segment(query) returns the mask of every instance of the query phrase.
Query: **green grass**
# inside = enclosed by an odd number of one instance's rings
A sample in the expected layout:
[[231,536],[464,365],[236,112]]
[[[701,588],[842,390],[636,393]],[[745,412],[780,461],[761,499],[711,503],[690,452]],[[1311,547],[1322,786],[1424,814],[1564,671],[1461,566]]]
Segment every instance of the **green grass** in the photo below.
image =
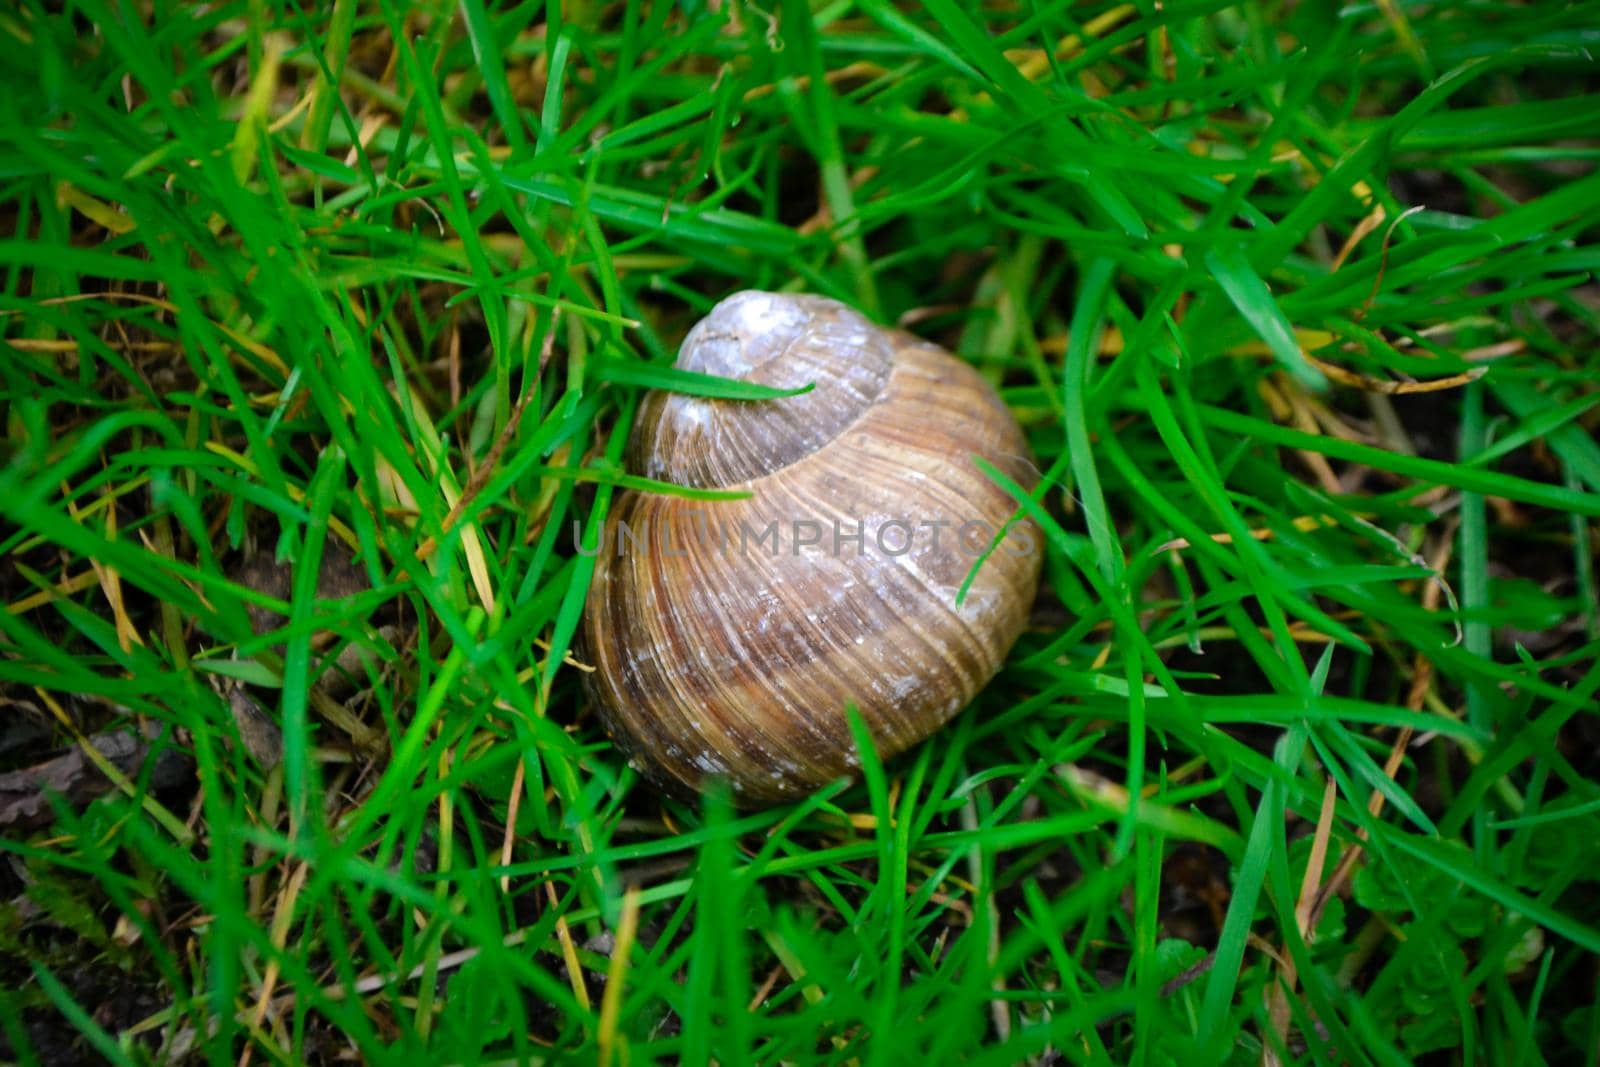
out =
[[[56,797],[50,820],[0,828],[0,1050],[19,1063],[384,1062],[1190,1063],[1594,1062],[1600,1043],[1600,612],[1594,561],[1600,506],[1600,173],[1596,22],[1582,4],[1249,3],[825,4],[330,5],[72,3],[59,15],[33,0],[0,13],[0,602],[0,771],[18,771],[137,721],[157,740],[97,801]],[[585,707],[573,641],[590,573],[573,528],[592,537],[619,485],[624,434],[641,386],[728,390],[666,369],[688,324],[723,294],[750,287],[821,291],[947,345],[1003,387],[1048,477],[1019,503],[1046,531],[1045,591],[1007,668],[970,709],[926,745],[794,806],[753,813],[660,798],[624,766]]]

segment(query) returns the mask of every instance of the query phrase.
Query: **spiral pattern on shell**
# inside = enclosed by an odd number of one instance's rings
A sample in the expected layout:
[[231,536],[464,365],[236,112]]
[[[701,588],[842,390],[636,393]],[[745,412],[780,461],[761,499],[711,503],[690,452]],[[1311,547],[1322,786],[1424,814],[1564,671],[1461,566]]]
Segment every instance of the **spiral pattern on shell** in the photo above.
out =
[[[1040,566],[1039,531],[1025,518],[1011,524],[1017,504],[971,460],[979,455],[1025,487],[1033,485],[1034,471],[1019,427],[994,391],[972,368],[930,343],[881,327],[830,298],[746,291],[725,299],[691,330],[679,351],[678,367],[787,389],[815,383],[810,392],[778,400],[731,401],[655,392],[643,400],[629,441],[628,466],[638,474],[687,486],[748,491],[745,499],[701,501],[657,493],[622,491],[613,500],[595,566],[584,623],[591,697],[609,733],[637,769],[665,788],[683,793],[724,777],[742,804],[761,804],[802,795],[860,766],[845,708],[856,707],[885,759],[920,741],[961,710],[997,671],[1028,618]],[[959,604],[957,594],[983,552],[988,553]]]

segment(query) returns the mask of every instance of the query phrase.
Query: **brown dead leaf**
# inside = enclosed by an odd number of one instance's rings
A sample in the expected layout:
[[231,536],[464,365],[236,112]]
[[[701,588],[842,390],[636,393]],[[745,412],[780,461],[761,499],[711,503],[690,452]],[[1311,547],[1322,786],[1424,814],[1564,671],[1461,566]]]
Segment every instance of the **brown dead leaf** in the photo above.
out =
[[230,707],[239,730],[240,740],[265,771],[276,767],[283,757],[283,744],[282,731],[270,714],[242,685],[230,685],[227,694]]
[[[356,680],[366,677],[378,665],[374,651],[365,645],[353,642],[344,646],[315,680],[311,695],[312,706],[364,750],[380,744],[381,732],[362,723],[359,714],[339,702],[359,688]],[[225,692],[245,747],[269,770],[282,759],[282,732],[270,712],[257,701],[240,682],[227,683]],[[371,587],[364,567],[356,563],[345,543],[331,537],[325,544],[318,575],[317,598],[324,600],[343,600],[366,593]],[[282,601],[292,598],[293,566],[276,562],[269,553],[260,551],[232,572],[232,580]],[[246,607],[253,631],[258,635],[269,633],[287,621],[281,613],[256,605]],[[402,627],[393,622],[377,626],[376,632],[386,641],[396,643],[405,639]],[[330,631],[316,631],[312,636],[312,647],[319,651],[327,648],[338,638]]]
[[[355,563],[349,551],[341,542],[331,538],[325,543],[318,575],[317,598],[327,600],[345,599],[367,591],[370,587],[364,569]],[[233,579],[241,584],[279,600],[289,600],[292,594],[293,574],[291,565],[276,562],[268,552],[259,552],[239,569]],[[252,604],[247,609],[254,632],[259,635],[270,631],[284,623],[284,616],[265,607]]]
[[[30,830],[48,826],[55,817],[49,796],[58,795],[73,806],[81,806],[115,789],[115,785],[103,775],[80,747],[75,747],[61,756],[23,769],[0,774],[0,827],[9,830]],[[142,775],[148,760],[155,760],[148,777],[152,788],[164,788],[181,783],[192,776],[191,759],[171,746],[156,751],[153,743],[162,731],[160,725],[148,723],[135,730],[126,729],[103,732],[85,740],[103,757],[130,779]]]

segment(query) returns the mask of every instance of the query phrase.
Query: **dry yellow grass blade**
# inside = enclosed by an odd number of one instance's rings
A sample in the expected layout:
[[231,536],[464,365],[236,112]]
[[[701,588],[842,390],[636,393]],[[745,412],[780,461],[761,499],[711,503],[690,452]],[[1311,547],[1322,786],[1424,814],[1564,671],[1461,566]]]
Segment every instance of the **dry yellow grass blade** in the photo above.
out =
[[66,181],[61,181],[56,188],[56,198],[59,205],[72,208],[113,234],[123,236],[133,231],[137,225],[136,221],[116,207],[93,197]]
[[[453,516],[458,516],[471,497],[465,496],[446,459],[446,450],[421,397],[410,383],[397,383],[394,392],[398,401],[409,408],[420,437],[414,444],[416,452],[424,462],[427,474],[437,480],[439,491],[449,509],[438,534],[430,536],[417,551],[417,559],[427,562],[435,550],[436,538],[454,530]],[[476,594],[486,613],[493,617],[496,597],[478,525],[474,522],[460,523],[459,540]]]
[[[1336,525],[1336,520],[1326,515],[1300,515],[1291,521],[1295,529],[1304,532],[1324,527]],[[1192,544],[1188,538],[1176,538],[1162,544],[1155,551],[1160,552],[1189,548]],[[1259,528],[1249,532],[1254,540],[1263,541],[1271,539],[1275,532],[1270,528]],[[1233,544],[1233,536],[1225,531],[1211,535],[1210,539],[1217,544]]]
[[[879,64],[868,61],[858,61],[824,73],[824,82],[831,85],[854,78],[873,78],[882,77],[889,72]],[[751,88],[743,94],[743,99],[747,102],[771,95],[777,91],[778,83],[769,83]],[[803,91],[809,87],[811,80],[810,75],[802,75],[789,81],[798,90]]]
[[1339,383],[1366,391],[1388,395],[1400,395],[1437,392],[1461,387],[1482,377],[1487,371],[1487,367],[1475,367],[1461,373],[1443,378],[1418,381],[1400,381],[1373,378],[1329,363],[1307,353],[1306,359],[1330,378]]
[[600,1067],[609,1067],[615,1054],[620,1050],[626,1060],[626,1049],[618,1032],[618,1023],[624,988],[629,967],[629,958],[637,933],[640,908],[640,888],[631,885],[624,894],[619,922],[612,950],[607,976],[607,984],[602,997],[597,1038]]
[[[1134,4],[1121,4],[1097,16],[1085,23],[1083,35],[1071,34],[1064,36],[1056,45],[1053,55],[1054,60],[1058,62],[1069,59],[1082,51],[1086,40],[1102,36],[1122,22],[1140,13]],[[1007,57],[1012,60],[1020,74],[1030,81],[1036,81],[1050,71],[1051,59],[1043,49],[1022,49],[1007,51]]]
[[100,579],[94,568],[63,579],[54,585],[7,605],[7,613],[14,616],[25,614],[59,598],[69,596],[95,585]]
[[[293,916],[295,903],[308,875],[309,865],[303,862],[296,867],[279,892],[269,933],[270,942],[279,953],[284,951]],[[263,975],[255,1005],[251,1013],[249,1024],[253,1030],[265,1035],[261,1030],[280,974],[280,961],[275,957],[269,960]],[[254,1044],[246,1044],[238,1061],[239,1067],[249,1067],[254,1050]]]
[[[216,441],[206,441],[203,446],[208,450],[228,460],[238,466],[240,470],[253,477],[259,477],[259,471],[253,462],[242,454]],[[328,528],[353,551],[359,551],[361,547],[359,539],[346,523],[333,516],[328,516]],[[294,503],[302,503],[306,497],[303,489],[291,483],[286,486],[289,497]]]
[[[144,642],[126,611],[119,570],[94,558],[89,563],[100,585],[107,604],[111,612],[119,646],[124,653],[129,652],[135,644],[143,646]],[[116,512],[112,497],[99,510],[104,514],[105,536],[108,540],[115,540],[117,535]],[[72,518],[80,524],[89,516],[89,509],[79,508],[73,500],[70,485],[63,483],[62,488],[63,499]]]

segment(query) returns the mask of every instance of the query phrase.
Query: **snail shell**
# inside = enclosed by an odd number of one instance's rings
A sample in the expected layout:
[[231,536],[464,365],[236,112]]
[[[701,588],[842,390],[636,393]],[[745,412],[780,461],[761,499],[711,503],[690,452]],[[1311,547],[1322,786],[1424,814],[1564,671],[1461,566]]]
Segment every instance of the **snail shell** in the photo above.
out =
[[[591,697],[608,731],[636,768],[659,785],[680,793],[723,777],[743,805],[761,804],[802,795],[860,766],[845,708],[856,707],[884,759],[923,739],[961,710],[995,674],[1024,625],[1035,593],[1040,563],[1038,530],[1026,519],[1009,526],[1016,502],[971,461],[976,454],[1028,487],[1034,471],[1019,427],[992,388],[964,362],[908,334],[879,327],[841,303],[823,297],[746,291],[725,299],[691,330],[680,349],[677,367],[787,389],[815,383],[810,392],[778,400],[730,401],[656,392],[643,399],[629,443],[628,468],[650,478],[687,486],[748,491],[745,499],[704,501],[654,493],[620,492],[612,504],[596,561],[584,624]],[[991,549],[959,605],[956,595],[982,553]]]

